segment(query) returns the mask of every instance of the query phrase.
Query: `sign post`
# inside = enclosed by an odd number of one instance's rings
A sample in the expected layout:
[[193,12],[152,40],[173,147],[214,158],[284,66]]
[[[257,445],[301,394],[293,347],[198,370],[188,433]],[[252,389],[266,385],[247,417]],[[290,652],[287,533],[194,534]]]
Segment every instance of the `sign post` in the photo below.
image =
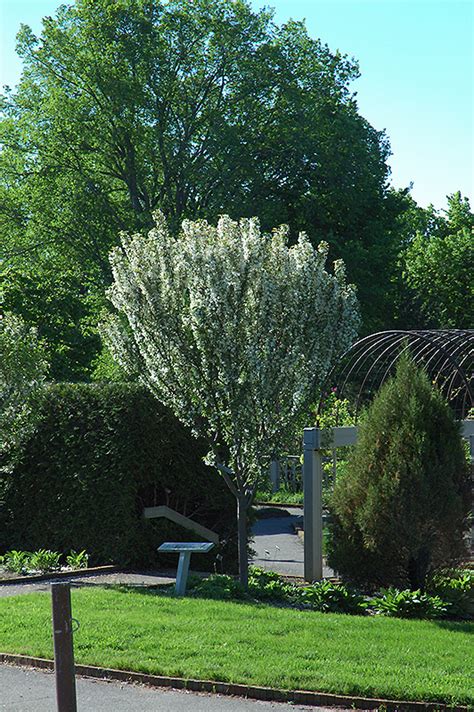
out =
[[70,583],[54,583],[52,587],[52,610],[55,671],[57,707],[58,712],[77,712],[74,660],[71,606]]

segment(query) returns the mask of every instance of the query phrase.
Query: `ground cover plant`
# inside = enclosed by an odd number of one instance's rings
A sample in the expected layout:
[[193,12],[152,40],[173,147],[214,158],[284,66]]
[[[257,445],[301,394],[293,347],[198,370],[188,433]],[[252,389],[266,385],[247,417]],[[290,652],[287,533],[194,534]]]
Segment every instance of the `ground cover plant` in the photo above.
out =
[[473,606],[474,600],[474,573],[470,570],[439,574],[431,581],[429,593],[415,590],[382,589],[375,594],[365,595],[360,591],[337,581],[327,580],[302,585],[267,569],[250,566],[248,587],[247,591],[231,576],[215,574],[207,578],[191,577],[187,588],[192,596],[225,600],[249,600],[269,602],[273,604],[317,611],[358,615],[384,615],[404,618],[435,619],[439,618],[472,620],[474,616]]
[[[73,615],[81,624],[75,635],[76,662],[152,673],[268,686],[289,689],[304,689],[376,697],[474,704],[474,682],[470,673],[474,665],[472,642],[473,625],[465,622],[454,623],[375,617],[352,616],[277,608],[263,604],[188,598],[178,599],[172,595],[156,594],[149,590],[79,589],[72,592]],[[52,654],[50,595],[40,593],[0,599],[0,651],[50,658]]]
[[44,549],[40,549],[33,552],[15,550],[11,550],[0,556],[0,580],[1,578],[2,570],[11,573],[16,573],[20,575],[36,573],[47,573],[57,571],[63,568],[72,569],[77,569],[86,568],[88,564],[88,555],[85,550],[78,552],[73,550],[65,556],[65,567],[61,564],[62,554]]

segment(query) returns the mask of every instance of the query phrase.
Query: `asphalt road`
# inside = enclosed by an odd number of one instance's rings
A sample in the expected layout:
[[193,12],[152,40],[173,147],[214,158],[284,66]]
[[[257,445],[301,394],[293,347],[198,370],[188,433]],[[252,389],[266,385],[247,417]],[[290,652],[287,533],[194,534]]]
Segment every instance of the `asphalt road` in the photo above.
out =
[[[78,712],[272,712],[294,712],[298,711],[335,712],[322,708],[248,700],[241,698],[153,688],[138,685],[114,682],[101,681],[88,678],[77,678],[76,684]],[[19,668],[3,665],[0,669],[0,710],[6,712],[52,712],[56,711],[54,674],[49,672]]]

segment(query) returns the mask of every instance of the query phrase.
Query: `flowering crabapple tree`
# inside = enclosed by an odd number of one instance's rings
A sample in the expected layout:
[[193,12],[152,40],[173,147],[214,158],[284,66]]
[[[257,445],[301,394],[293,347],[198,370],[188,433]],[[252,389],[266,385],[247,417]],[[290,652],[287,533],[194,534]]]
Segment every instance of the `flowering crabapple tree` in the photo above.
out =
[[289,445],[314,399],[316,392],[335,357],[350,345],[356,334],[359,317],[354,286],[346,283],[343,263],[336,262],[333,274],[325,269],[328,246],[322,242],[316,250],[304,234],[289,248],[286,226],[262,235],[257,218],[234,221],[223,215],[215,227],[204,221],[184,221],[179,236],[171,236],[162,213],[155,213],[156,226],[146,236],[121,234],[121,244],[110,255],[114,281],[108,293],[115,310],[102,325],[102,331],[113,355],[126,370],[137,373],[141,381],[197,435],[206,438],[209,445],[207,461],[218,469],[237,500],[239,574],[245,587],[248,576],[247,537],[247,514],[260,478],[272,455]]
[[47,365],[43,346],[38,340],[36,330],[28,326],[21,317],[10,313],[0,314],[0,451],[4,452],[10,448],[24,423],[28,410],[28,399],[34,390],[44,382],[47,370]]

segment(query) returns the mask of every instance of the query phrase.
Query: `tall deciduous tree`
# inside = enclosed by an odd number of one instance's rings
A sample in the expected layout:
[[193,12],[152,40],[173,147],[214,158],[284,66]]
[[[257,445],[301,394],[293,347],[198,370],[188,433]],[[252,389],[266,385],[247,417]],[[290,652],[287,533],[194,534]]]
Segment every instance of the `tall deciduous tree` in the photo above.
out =
[[336,263],[333,275],[326,271],[327,244],[321,243],[316,250],[302,233],[295,246],[288,248],[285,228],[262,235],[257,219],[242,219],[238,224],[225,215],[214,228],[205,221],[184,222],[182,231],[175,240],[168,230],[162,213],[156,215],[156,226],[147,236],[122,234],[122,244],[110,254],[114,281],[108,295],[118,312],[103,327],[112,352],[126,369],[133,372],[186,424],[209,442],[209,460],[220,470],[237,500],[240,576],[245,586],[247,579],[247,511],[255,493],[263,466],[291,441],[334,358],[353,341],[358,323],[355,291],[346,281],[342,263]]
[[[448,197],[448,207],[444,215],[433,210],[432,206],[425,211],[418,209],[419,218],[415,235],[407,245],[401,255],[402,282],[406,303],[410,306],[403,316],[408,316],[409,326],[424,326],[439,328],[470,328],[474,322],[474,283],[472,277],[472,266],[474,262],[474,216],[470,208],[469,201],[458,192]],[[410,323],[409,313],[416,323]]]
[[[78,285],[70,294],[89,313],[94,294],[111,282],[107,256],[120,230],[149,229],[153,210],[160,208],[175,229],[185,217],[202,217],[215,221],[220,214],[260,216],[264,229],[287,222],[294,240],[300,230],[307,230],[315,241],[328,240],[333,258],[344,258],[350,279],[358,284],[366,328],[384,325],[390,312],[390,294],[385,293],[399,245],[392,219],[403,208],[398,196],[387,189],[389,144],[385,136],[360,116],[349,84],[358,77],[358,64],[309,36],[303,23],[291,21],[279,27],[273,23],[270,11],[254,12],[245,0],[77,0],[72,6],[62,5],[54,18],[45,18],[39,38],[23,25],[18,37],[18,50],[25,67],[18,90],[4,95],[0,128],[0,227],[2,235],[1,257],[34,272],[36,261],[25,256],[40,249],[44,258],[76,270]],[[59,298],[55,293],[52,300],[44,299],[42,306],[47,315]],[[6,281],[5,298],[8,307],[17,309]],[[62,333],[65,353],[71,350],[66,323]]]

